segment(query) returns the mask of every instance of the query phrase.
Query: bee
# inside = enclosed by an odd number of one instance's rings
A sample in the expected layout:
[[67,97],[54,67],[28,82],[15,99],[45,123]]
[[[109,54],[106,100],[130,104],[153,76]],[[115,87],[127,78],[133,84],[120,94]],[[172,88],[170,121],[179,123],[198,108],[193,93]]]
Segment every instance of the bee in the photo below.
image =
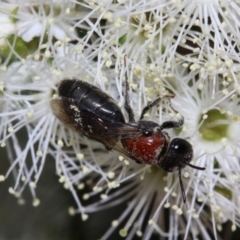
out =
[[[123,154],[137,163],[142,164],[156,165],[168,172],[178,171],[178,175],[184,204],[186,201],[186,196],[181,175],[181,170],[187,165],[195,169],[202,170],[206,168],[190,164],[193,157],[193,150],[192,146],[187,140],[180,138],[174,138],[171,140],[165,129],[176,128],[183,126],[184,120],[183,116],[177,121],[168,121],[164,122],[160,125],[152,121],[143,120],[145,114],[153,107],[160,103],[161,98],[159,97],[144,107],[138,121],[135,120],[134,112],[130,105],[129,96],[129,85],[126,77],[124,98],[125,96],[125,102],[124,107],[128,115],[128,122],[126,122],[124,115],[114,99],[95,86],[84,81],[73,79],[66,79],[61,81],[58,87],[59,99],[52,99],[50,103],[54,115],[65,125],[75,131],[87,137],[95,140],[103,144],[109,150],[113,149]],[[176,113],[178,113],[172,106],[170,102],[171,109]]]

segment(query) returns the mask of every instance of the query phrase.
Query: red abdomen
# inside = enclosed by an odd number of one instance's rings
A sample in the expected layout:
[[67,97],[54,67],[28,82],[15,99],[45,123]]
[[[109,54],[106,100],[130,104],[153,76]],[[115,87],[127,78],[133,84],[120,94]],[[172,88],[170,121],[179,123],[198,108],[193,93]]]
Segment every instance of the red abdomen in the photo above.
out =
[[166,141],[163,135],[159,134],[155,134],[157,135],[149,136],[150,137],[144,136],[140,136],[129,138],[122,138],[121,141],[124,148],[129,151],[130,155],[131,155],[140,162],[143,163],[153,165],[158,163],[158,160]]

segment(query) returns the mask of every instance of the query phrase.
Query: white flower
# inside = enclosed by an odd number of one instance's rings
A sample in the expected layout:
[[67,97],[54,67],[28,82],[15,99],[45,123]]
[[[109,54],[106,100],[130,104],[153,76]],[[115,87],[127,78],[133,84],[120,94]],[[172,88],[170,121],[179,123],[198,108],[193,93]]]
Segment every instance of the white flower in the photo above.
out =
[[[233,227],[238,225],[238,219],[231,216],[237,216],[238,211],[235,206],[239,206],[238,193],[237,189],[239,183],[240,169],[238,165],[239,152],[234,151],[239,148],[239,135],[240,131],[239,124],[239,111],[237,107],[238,102],[228,99],[228,101],[222,98],[211,100],[207,91],[212,91],[212,85],[211,84],[200,94],[197,88],[190,87],[180,80],[181,75],[178,80],[179,88],[173,103],[185,118],[185,125],[178,137],[189,138],[193,145],[195,155],[193,164],[197,166],[206,166],[206,171],[200,171],[187,167],[182,171],[187,199],[186,205],[182,205],[182,197],[177,174],[167,174],[162,170],[154,167],[142,166],[135,166],[131,161],[126,167],[135,171],[131,173],[130,183],[121,188],[122,183],[128,180],[129,175],[124,175],[120,172],[115,170],[115,176],[125,176],[118,180],[120,184],[119,190],[108,194],[105,193],[110,186],[106,184],[101,187],[103,194],[100,195],[102,200],[86,207],[85,212],[91,212],[112,206],[126,199],[131,199],[126,208],[119,218],[114,220],[111,227],[101,239],[108,239],[118,226],[124,222],[124,226],[119,232],[121,236],[127,236],[128,240],[135,234],[148,240],[155,230],[160,235],[168,237],[170,239],[174,237],[176,233],[181,234],[186,238],[191,234],[195,239],[199,235],[211,238],[207,233],[205,222],[212,220],[213,229],[221,230],[222,224],[231,219]],[[169,212],[170,217],[169,226],[170,231],[165,229],[164,225],[166,218],[164,209],[170,209]],[[203,114],[201,113],[208,108],[207,112],[212,119],[211,122],[201,123]],[[220,110],[224,104],[227,104],[230,112],[230,107],[233,112],[229,115],[222,114]],[[212,139],[208,139],[208,134],[201,133],[205,128],[212,132]],[[146,225],[145,215],[148,213],[150,204],[152,206],[148,222]],[[208,207],[210,206],[212,210],[212,218],[208,218]],[[186,220],[187,221],[186,228],[181,232]],[[227,124],[227,129],[218,134]],[[94,195],[94,189],[93,192],[89,192],[88,196]],[[212,152],[206,149],[206,145],[210,148]],[[219,111],[219,115],[211,111]],[[208,232],[213,230],[211,228],[207,228]],[[177,135],[174,133],[170,131],[171,135]],[[125,161],[121,157],[120,161]],[[201,127],[200,132],[196,134]]]
[[10,4],[6,5],[6,4],[2,7],[2,11],[6,14],[8,10],[10,15],[16,24],[16,29],[18,29],[17,35],[21,37],[24,41],[29,42],[35,37],[42,37],[46,34],[50,38],[54,37],[59,40],[64,40],[67,38],[74,38],[75,33],[73,28],[74,22],[71,16],[72,13],[74,13],[74,8],[75,4],[71,3],[66,3],[66,1],[57,2],[51,1],[41,1],[41,3],[34,1],[31,0],[27,1],[17,1],[12,3],[12,9],[15,9],[11,11]]
[[[7,14],[0,10],[0,21],[1,25],[0,34],[0,46],[5,44],[4,38],[2,37],[5,37],[15,32],[16,30],[15,26],[8,14]],[[5,7],[9,11],[13,11],[15,6],[10,5],[6,5],[2,3],[4,5],[0,6],[3,8]]]

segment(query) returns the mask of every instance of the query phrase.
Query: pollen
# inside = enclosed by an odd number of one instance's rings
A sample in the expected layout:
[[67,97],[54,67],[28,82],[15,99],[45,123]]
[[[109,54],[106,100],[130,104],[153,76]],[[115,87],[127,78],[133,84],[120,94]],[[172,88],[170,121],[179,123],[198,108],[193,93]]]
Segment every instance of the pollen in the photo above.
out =
[[26,115],[28,119],[31,119],[33,116],[33,111],[31,110],[29,111],[28,111]]
[[239,176],[235,174],[233,174],[232,177],[233,181],[238,181],[239,180]]
[[14,132],[14,128],[13,127],[9,127],[8,130],[9,133],[13,133]]
[[61,176],[58,181],[61,183],[64,183],[65,181],[65,176]]
[[[76,50],[77,54],[81,54],[83,49],[83,45],[82,44],[78,44],[73,48]],[[78,67],[78,66],[77,65],[77,67]]]
[[100,195],[101,199],[103,199],[104,200],[108,198],[108,195],[104,194],[102,194]]
[[29,185],[31,188],[36,188],[36,183],[34,182],[30,182]]
[[115,178],[115,173],[113,172],[108,172],[107,175],[109,179],[111,179]]
[[32,204],[35,208],[36,207],[40,205],[40,200],[38,198],[34,198]]
[[228,139],[226,138],[222,138],[221,141],[222,145],[225,146],[227,145]]
[[238,122],[239,121],[239,117],[237,116],[233,116],[232,119],[233,122]]
[[38,61],[40,59],[40,55],[39,54],[35,54],[34,56],[34,60]]
[[214,192],[209,192],[208,194],[209,198],[213,198],[214,196]]
[[47,56],[47,58],[51,56],[51,52],[48,50],[46,50],[44,54],[46,58]]
[[86,194],[83,195],[83,200],[88,200],[90,196],[90,195],[86,193]]
[[101,192],[102,191],[102,187],[96,186],[94,186],[93,189],[94,192]]
[[119,221],[117,220],[113,220],[111,224],[113,227],[117,227],[119,223]]
[[54,69],[52,72],[55,76],[61,76],[62,75],[62,71]]
[[69,14],[70,12],[70,8],[67,8],[65,11],[66,14]]
[[87,214],[83,214],[81,215],[82,221],[86,221],[89,217]]
[[22,198],[19,198],[17,202],[18,202],[19,205],[23,205],[27,202]]
[[117,28],[121,27],[122,23],[121,22],[121,18],[116,18],[114,24],[115,27]]
[[18,198],[22,195],[20,193],[15,191],[14,195],[17,199]]
[[5,176],[4,175],[0,175],[0,182],[6,181],[5,180]]
[[189,178],[190,174],[188,172],[184,172],[183,176],[186,178]]
[[71,38],[67,37],[64,39],[65,44],[66,43],[67,43],[71,41]]
[[15,191],[11,186],[8,190],[9,193],[14,195],[15,193]]
[[192,215],[194,219],[198,219],[199,218],[199,214],[194,214]]
[[120,184],[115,181],[110,182],[108,184],[108,188],[111,189],[116,188],[120,186]]
[[174,197],[178,196],[177,195],[177,193],[176,192],[172,192],[171,196]]
[[104,59],[106,59],[108,56],[108,52],[104,51],[106,52],[103,52],[102,57]]
[[187,211],[187,215],[188,213],[189,215],[195,212],[195,209],[188,209]]
[[70,216],[74,216],[76,214],[76,210],[72,207],[69,207],[68,212]]
[[121,229],[119,232],[120,236],[122,237],[126,237],[128,232],[127,231],[126,229]]
[[64,188],[68,190],[69,188],[69,187],[68,183],[65,182],[63,186]]
[[173,210],[177,211],[178,207],[177,205],[173,205],[172,208]]
[[231,231],[233,232],[237,230],[235,229],[237,229],[235,224],[234,224],[231,226]]
[[228,93],[228,90],[227,89],[223,89],[222,93],[225,95],[229,94]]
[[176,212],[178,215],[182,215],[183,213],[182,209],[180,208],[179,207],[176,211]]
[[108,68],[112,66],[112,61],[108,60],[108,62],[107,60],[105,64],[107,68],[108,66]]
[[200,48],[198,47],[194,49],[193,52],[196,53],[200,52]]
[[56,46],[61,46],[62,45],[62,41],[59,40],[55,42],[54,45],[54,46],[58,47]]
[[84,154],[80,153],[76,154],[76,156],[78,160],[82,160],[84,158]]
[[85,185],[84,183],[79,183],[77,187],[80,191],[81,190],[84,189]]
[[208,115],[206,114],[204,114],[202,118],[204,119],[204,120],[208,118]]
[[197,200],[199,202],[203,202],[204,201],[204,197],[198,197]]
[[136,234],[138,237],[142,237],[143,234],[142,231],[138,230],[137,229]]
[[82,172],[85,173],[89,173],[89,171],[90,171],[88,167],[84,166],[82,168]]
[[59,145],[57,146],[63,147],[64,145],[63,141],[62,140],[58,140],[57,144]]
[[52,98],[53,97],[55,99],[59,98],[58,94],[53,94]]
[[41,77],[37,75],[33,77],[34,82],[35,81],[39,81],[41,78]]
[[176,22],[176,18],[172,17],[170,18],[169,19],[170,24],[171,23],[175,23]]
[[155,223],[151,218],[148,222],[149,225],[153,225]]
[[233,61],[234,60],[230,59],[226,61],[225,62],[226,64],[230,69],[233,65]]
[[168,187],[164,187],[164,191],[167,192],[169,191],[169,188]]
[[221,224],[217,224],[217,229],[219,232],[222,231],[222,225]]
[[200,90],[203,90],[204,86],[201,82],[198,86],[199,91]]
[[113,22],[113,14],[112,13],[108,11],[109,12],[107,12],[103,15],[103,19],[105,19],[109,21],[109,22]]
[[128,160],[124,160],[124,163],[127,167],[129,165],[129,161]]
[[36,154],[38,157],[42,157],[43,156],[43,152],[40,150],[39,149],[36,153]]
[[184,37],[181,41],[181,43],[185,44],[186,43],[186,39]]
[[170,207],[170,203],[168,201],[165,205],[164,203],[164,208],[169,208]]

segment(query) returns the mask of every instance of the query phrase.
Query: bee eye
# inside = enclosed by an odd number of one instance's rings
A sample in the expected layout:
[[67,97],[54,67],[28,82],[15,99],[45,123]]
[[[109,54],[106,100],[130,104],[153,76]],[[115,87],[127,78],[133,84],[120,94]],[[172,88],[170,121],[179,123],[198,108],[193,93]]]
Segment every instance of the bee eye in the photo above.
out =
[[180,156],[180,154],[183,158],[187,158],[184,160],[188,161],[190,160],[193,154],[193,152],[192,147],[190,143],[183,139],[176,138],[172,140],[171,145],[172,151],[173,151]]

